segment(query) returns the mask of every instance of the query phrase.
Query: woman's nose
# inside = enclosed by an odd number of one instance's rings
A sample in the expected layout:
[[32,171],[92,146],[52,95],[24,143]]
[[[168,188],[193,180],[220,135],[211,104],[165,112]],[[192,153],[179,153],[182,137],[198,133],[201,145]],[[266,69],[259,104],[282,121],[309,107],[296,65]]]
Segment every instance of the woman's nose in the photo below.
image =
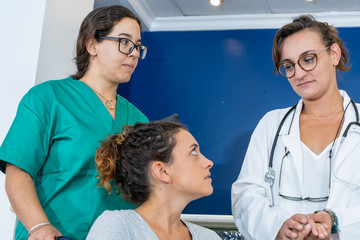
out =
[[300,79],[304,77],[307,73],[308,72],[304,70],[298,65],[300,64],[296,64],[294,68],[295,69],[295,73],[293,77],[295,77],[295,79]]
[[207,159],[204,155],[205,161],[205,167],[210,169],[211,168],[212,168],[214,164],[211,160]]
[[130,57],[139,58],[140,56],[140,50],[138,48],[134,47],[134,48],[130,54],[129,55]]

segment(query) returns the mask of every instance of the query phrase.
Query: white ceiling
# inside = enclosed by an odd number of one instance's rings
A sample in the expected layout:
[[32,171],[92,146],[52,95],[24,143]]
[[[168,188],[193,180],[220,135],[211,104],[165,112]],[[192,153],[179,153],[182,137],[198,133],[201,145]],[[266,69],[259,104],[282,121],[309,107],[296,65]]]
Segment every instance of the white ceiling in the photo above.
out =
[[218,7],[214,7],[210,5],[208,0],[95,0],[95,7],[97,7],[114,4],[120,4],[128,7],[136,13],[141,19],[145,26],[145,30],[152,31],[172,31],[195,30],[247,29],[270,28],[278,28],[289,22],[295,17],[301,14],[306,14],[310,13],[316,16],[318,20],[325,21],[338,27],[360,27],[360,0],[316,0],[313,2],[307,2],[304,0],[223,0],[222,6]]

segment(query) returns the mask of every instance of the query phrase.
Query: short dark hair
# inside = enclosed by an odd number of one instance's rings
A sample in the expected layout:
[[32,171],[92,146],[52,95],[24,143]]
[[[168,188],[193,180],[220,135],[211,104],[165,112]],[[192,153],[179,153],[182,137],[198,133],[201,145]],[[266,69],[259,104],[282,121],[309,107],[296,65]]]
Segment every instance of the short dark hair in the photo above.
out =
[[275,66],[275,74],[280,66],[281,62],[281,48],[286,38],[293,34],[301,31],[307,29],[311,29],[319,34],[325,46],[328,47],[337,42],[341,50],[341,58],[339,63],[336,68],[341,71],[348,71],[351,66],[347,66],[348,62],[348,52],[344,45],[344,43],[338,35],[337,29],[330,25],[326,22],[322,22],[316,21],[312,15],[303,15],[294,19],[292,23],[287,24],[280,29],[276,34],[274,39],[272,53]]
[[138,123],[133,126],[128,126],[124,127],[121,133],[110,136],[102,142],[101,146],[97,149],[95,159],[99,176],[99,186],[104,186],[110,193],[112,190],[111,181],[114,180],[117,190],[117,194],[121,193],[122,197],[127,201],[134,203],[141,204],[147,200],[150,194],[151,189],[149,175],[149,167],[151,162],[158,161],[169,163],[172,161],[172,153],[176,143],[175,134],[186,127],[178,123],[174,122],[156,121],[148,123]]
[[127,8],[123,6],[119,5],[110,6],[98,8],[90,12],[84,19],[80,27],[76,45],[76,57],[74,58],[77,68],[77,73],[71,76],[74,79],[78,80],[84,76],[89,66],[90,56],[86,48],[86,44],[89,39],[93,38],[97,41],[102,41],[97,37],[105,36],[111,32],[114,25],[124,18],[130,18],[135,20],[139,25],[141,30],[141,22],[139,18],[132,12]]

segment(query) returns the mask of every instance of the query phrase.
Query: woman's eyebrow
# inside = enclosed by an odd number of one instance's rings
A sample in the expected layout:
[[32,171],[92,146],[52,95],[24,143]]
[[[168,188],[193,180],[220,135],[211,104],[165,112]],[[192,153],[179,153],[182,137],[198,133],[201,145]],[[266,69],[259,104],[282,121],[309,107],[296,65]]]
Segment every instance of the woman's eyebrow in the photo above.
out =
[[300,53],[300,57],[301,57],[307,54],[307,53],[314,52],[316,51],[314,50],[308,50],[306,51],[301,54]]
[[[127,33],[121,33],[116,36],[124,36],[130,39],[132,38],[132,35]],[[139,39],[134,42],[141,43],[141,39]]]
[[129,38],[133,37],[129,34],[127,33],[120,33],[116,36],[125,36]]
[[[300,58],[305,55],[311,52],[315,52],[315,50],[308,50],[300,54],[299,58]],[[286,58],[288,59],[284,59],[280,62],[284,62],[288,61],[293,62],[293,60]]]
[[199,148],[199,145],[195,143],[191,144],[189,148],[191,148],[189,149]]

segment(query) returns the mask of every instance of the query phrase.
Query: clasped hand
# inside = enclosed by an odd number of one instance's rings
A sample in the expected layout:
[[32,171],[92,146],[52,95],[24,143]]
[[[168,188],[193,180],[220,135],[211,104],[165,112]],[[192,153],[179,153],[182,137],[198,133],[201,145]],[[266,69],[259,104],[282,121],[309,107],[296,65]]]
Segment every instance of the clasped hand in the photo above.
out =
[[306,239],[304,240],[321,239],[326,239],[326,240],[330,239],[331,233],[331,219],[330,215],[325,212],[319,212],[316,214],[296,214],[286,220],[280,229],[277,237],[283,240],[299,240]]

